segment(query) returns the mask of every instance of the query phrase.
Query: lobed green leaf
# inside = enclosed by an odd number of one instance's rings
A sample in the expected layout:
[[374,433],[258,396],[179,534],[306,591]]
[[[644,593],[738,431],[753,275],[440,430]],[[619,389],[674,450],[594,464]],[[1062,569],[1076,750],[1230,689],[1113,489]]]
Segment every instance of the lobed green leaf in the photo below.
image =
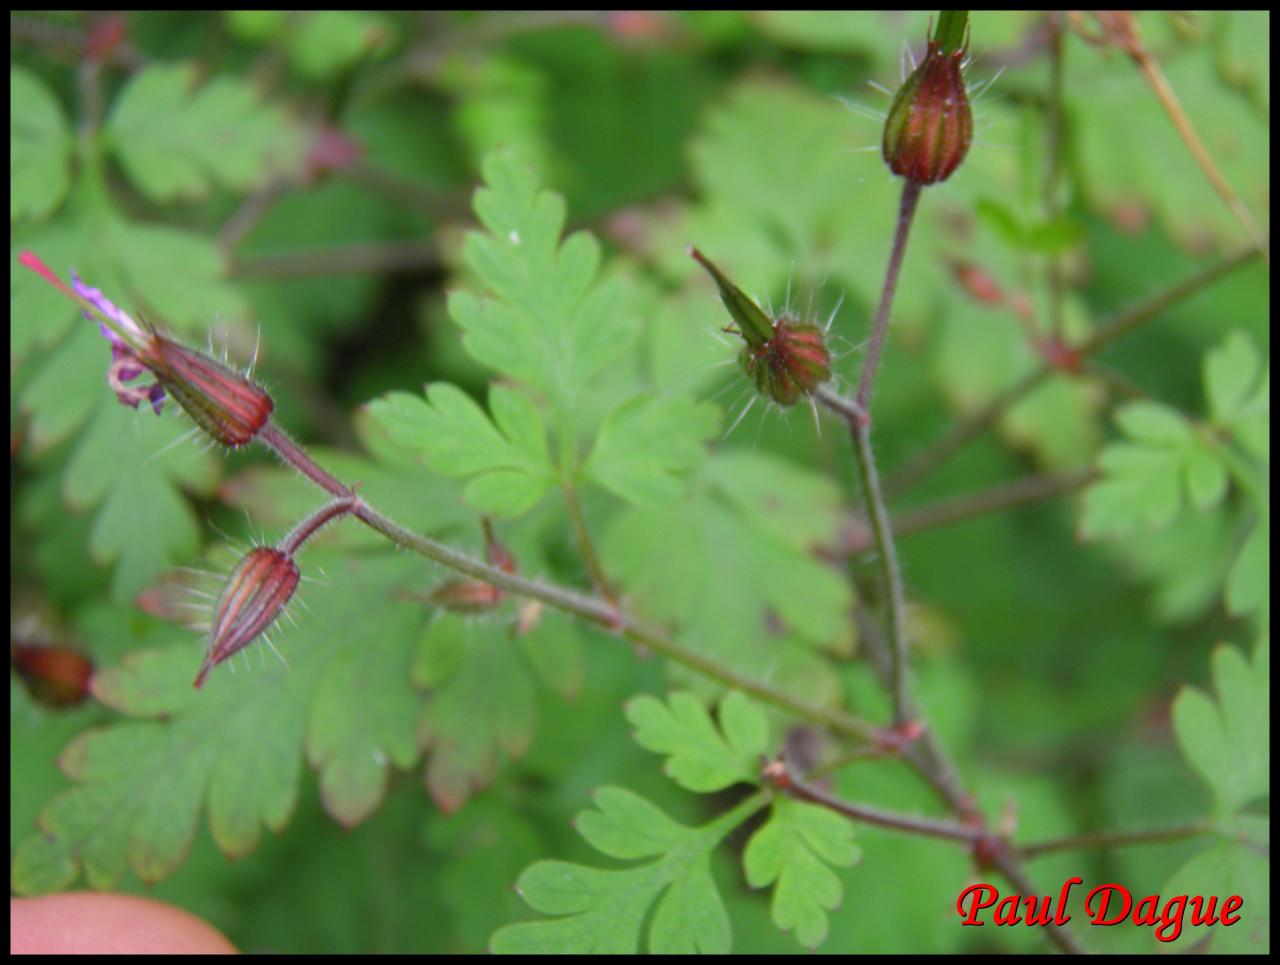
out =
[[715,433],[719,420],[717,408],[708,403],[697,403],[683,396],[637,396],[624,402],[606,418],[583,470],[593,480],[628,501],[640,505],[653,505],[679,497],[685,489],[684,477],[696,470],[706,457],[705,441]]
[[62,110],[54,95],[38,77],[21,68],[11,67],[11,112],[10,116],[11,174],[11,221],[42,218],[56,208],[66,195],[70,182],[69,162],[74,143]]
[[689,692],[674,692],[665,704],[651,696],[637,697],[626,706],[626,717],[635,728],[634,738],[640,746],[668,757],[664,772],[677,783],[689,790],[704,793],[721,790],[736,783],[758,783],[761,761],[768,749],[768,723],[763,711],[742,694],[735,692],[728,695],[720,705],[720,728],[716,728],[703,704]]
[[571,407],[584,385],[629,348],[637,332],[626,291],[618,279],[596,280],[601,255],[597,241],[582,231],[559,243],[565,219],[565,204],[560,196],[539,189],[535,175],[509,151],[494,151],[484,163],[485,186],[476,193],[474,205],[485,232],[471,232],[464,246],[464,259],[493,294],[484,298],[458,291],[449,299],[449,311],[463,331],[463,345],[476,360],[538,388],[562,411]]
[[1172,711],[1174,730],[1183,755],[1213,791],[1221,814],[1230,815],[1266,792],[1269,785],[1269,648],[1265,642],[1257,647],[1251,663],[1237,648],[1221,645],[1215,649],[1212,662],[1216,700],[1194,688],[1184,687],[1175,700]]
[[194,65],[153,65],[136,74],[117,98],[105,129],[110,144],[136,187],[154,200],[199,199],[208,194],[215,184],[235,189],[249,189],[298,162],[302,142],[300,136],[279,109],[262,104],[256,90],[248,82],[228,77],[216,77],[195,90],[196,71]]
[[815,948],[825,939],[828,930],[827,913],[838,907],[843,891],[840,881],[827,865],[850,866],[858,860],[859,851],[853,840],[853,826],[846,818],[822,807],[780,796],[774,801],[770,820],[751,837],[742,857],[748,884],[754,887],[774,886],[771,914],[778,927],[784,930],[795,929],[796,938],[806,947]]
[[496,953],[546,954],[635,953],[640,950],[642,930],[648,916],[647,951],[657,954],[728,953],[731,939],[729,918],[710,872],[710,852],[763,802],[752,799],[697,829],[680,825],[650,802],[631,791],[616,787],[603,787],[594,794],[598,810],[583,812],[574,823],[588,841],[611,856],[626,859],[655,856],[651,863],[622,870],[605,870],[557,861],[536,862],[522,874],[516,886],[522,898],[535,910],[560,918],[507,925],[495,932],[489,948]]

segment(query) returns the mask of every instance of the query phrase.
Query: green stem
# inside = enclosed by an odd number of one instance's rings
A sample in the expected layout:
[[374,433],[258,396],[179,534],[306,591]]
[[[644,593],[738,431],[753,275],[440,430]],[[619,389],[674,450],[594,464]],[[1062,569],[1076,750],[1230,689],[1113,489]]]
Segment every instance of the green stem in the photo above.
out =
[[894,723],[899,726],[912,718],[908,714],[907,650],[905,618],[905,602],[900,569],[886,505],[881,490],[870,442],[870,425],[851,421],[850,426],[860,478],[867,505],[877,552],[887,592],[886,603],[891,658],[890,689],[894,712]]
[[855,401],[863,417],[849,416],[847,421],[853,441],[861,486],[865,497],[886,588],[887,621],[892,655],[891,690],[895,723],[901,725],[910,718],[906,715],[907,697],[905,602],[901,576],[886,504],[882,494],[870,439],[869,405],[870,397],[887,332],[892,304],[914,216],[923,185],[908,179],[904,184],[890,256]]
[[870,397],[888,327],[890,312],[914,215],[923,185],[908,179],[904,184],[900,201],[898,219],[886,274],[870,338],[867,345],[865,361],[856,396],[856,403],[865,412],[869,412]]
[[610,602],[614,602],[616,598],[605,576],[603,567],[586,523],[582,510],[576,487],[566,479],[562,484],[570,519],[571,527],[581,557],[592,585],[599,595]]
[[770,803],[771,795],[767,790],[762,789],[745,798],[729,810],[719,815],[700,827],[699,831],[706,835],[717,843],[759,811]]
[[933,36],[933,42],[940,46],[941,53],[948,54],[958,50],[964,45],[968,21],[968,11],[943,10],[939,14],[939,18]]

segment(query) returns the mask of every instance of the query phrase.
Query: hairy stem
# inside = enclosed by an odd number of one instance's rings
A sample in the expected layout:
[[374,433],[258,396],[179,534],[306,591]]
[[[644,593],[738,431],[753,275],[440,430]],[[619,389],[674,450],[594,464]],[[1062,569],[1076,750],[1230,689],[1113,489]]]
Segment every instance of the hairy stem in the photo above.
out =
[[758,681],[676,642],[663,628],[654,626],[621,609],[616,602],[514,574],[462,552],[446,544],[403,527],[371,506],[353,491],[315,463],[306,452],[273,423],[268,423],[256,437],[319,487],[339,497],[331,506],[338,506],[395,543],[464,574],[486,582],[506,592],[536,600],[586,620],[733,688],[790,712],[802,719],[827,726],[837,733],[871,740],[882,731],[869,723],[834,710],[812,705],[768,684]]
[[[961,784],[956,768],[932,730],[926,729],[915,742],[904,749],[902,756],[922,777],[932,785],[936,792],[963,821],[984,829],[986,821],[976,807],[975,799]],[[1022,895],[1039,894],[1022,869],[1019,856],[1002,840],[984,832],[981,839],[994,846],[994,854],[988,859]],[[873,668],[884,682],[888,680],[889,670],[888,646],[875,625],[860,607],[855,612],[855,619]],[[1074,936],[1063,927],[1052,925],[1047,935],[1062,951],[1073,954],[1082,954],[1084,950]],[[916,717],[919,713],[908,695],[907,711],[910,717]]]
[[[907,697],[905,602],[901,576],[886,504],[882,494],[870,439],[869,402],[888,327],[892,304],[914,215],[923,185],[908,178],[904,184],[890,257],[855,399],[856,410],[845,415],[853,440],[860,481],[866,502],[886,588],[886,615],[892,654],[891,692],[895,723],[901,725],[909,719],[905,712]],[[821,398],[825,405],[831,405],[830,399]]]
[[277,456],[297,470],[322,489],[342,499],[352,496],[352,490],[314,462],[308,454],[278,426],[273,422],[269,422],[260,431],[256,438],[275,452]]
[[[1007,845],[998,848],[989,863],[998,870],[1014,887],[1019,895],[1034,895],[1045,893],[1037,890],[1022,868],[1017,858]],[[1046,936],[1060,948],[1065,954],[1084,955],[1086,951],[1073,934],[1066,926],[1051,922],[1047,927]]]
[[807,781],[788,769],[772,769],[767,766],[764,777],[777,787],[794,797],[814,803],[855,820],[909,833],[972,843],[985,835],[983,828],[948,821],[942,821],[918,816],[901,814],[846,800]]
[[[930,446],[910,459],[886,480],[885,489],[889,499],[897,497],[934,471],[965,445],[995,423],[1006,411],[1036,388],[1058,368],[1052,362],[1044,361],[977,411],[957,422]],[[1159,315],[1178,302],[1195,294],[1232,271],[1258,257],[1258,247],[1251,245],[1242,248],[1202,271],[1106,321],[1071,351],[1080,361],[1090,357],[1106,346]]]
[[880,299],[866,351],[865,361],[856,396],[856,403],[865,412],[869,411],[870,397],[888,328],[890,312],[913,218],[923,185],[908,179],[904,184],[892,248]]
[[[901,753],[902,758],[930,784],[938,795],[952,810],[965,819],[979,818],[972,796],[962,787],[956,769],[930,729],[926,728],[917,740],[906,746]],[[888,687],[891,680],[891,659],[890,648],[879,628],[860,605],[854,612],[854,619],[869,662],[883,685]],[[908,720],[918,717],[918,709],[908,692],[905,708]]]
[[869,414],[854,400],[840,395],[828,385],[824,384],[817,387],[812,393],[812,397],[826,408],[843,418],[852,425],[855,422],[869,423],[870,419]]
[[664,630],[620,609],[616,604],[563,587],[505,572],[429,537],[408,530],[382,514],[362,500],[358,500],[352,512],[358,519],[398,544],[446,566],[517,595],[537,600],[593,623],[735,689],[791,712],[797,717],[827,726],[842,734],[870,739],[880,731],[874,725],[838,712],[806,703],[781,690],[754,679],[678,643]]
[[907,690],[907,650],[905,616],[905,601],[900,568],[887,509],[881,490],[870,442],[870,425],[851,421],[850,428],[853,437],[858,468],[886,590],[886,621],[890,641],[891,669],[889,687],[893,703],[894,723],[900,726],[912,718],[907,712],[909,701]]
[[[1097,478],[1097,472],[1092,466],[1059,472],[1029,475],[983,489],[894,513],[890,517],[893,534],[898,537],[924,532],[967,520],[1056,498],[1082,488]],[[840,537],[838,544],[824,554],[832,558],[843,558],[861,555],[874,547],[875,541],[870,529],[860,523]]]
[[288,557],[295,554],[302,544],[324,526],[330,522],[351,512],[355,503],[351,497],[343,497],[334,500],[312,513],[295,526],[283,539],[277,548]]

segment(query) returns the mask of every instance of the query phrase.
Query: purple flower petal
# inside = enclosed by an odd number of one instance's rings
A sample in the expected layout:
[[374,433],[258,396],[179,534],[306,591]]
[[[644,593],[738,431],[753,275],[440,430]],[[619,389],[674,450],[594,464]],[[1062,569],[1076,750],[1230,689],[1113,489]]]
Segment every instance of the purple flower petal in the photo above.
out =
[[[101,314],[116,323],[125,337],[134,336],[141,342],[147,338],[147,331],[127,313],[113,304],[99,289],[89,286],[82,282],[76,271],[72,268],[71,275],[75,292],[83,298],[92,303]],[[113,346],[128,347],[121,334],[100,322],[100,329]],[[93,318],[86,312],[86,317]]]
[[155,413],[158,415],[161,413],[166,396],[163,386],[158,383],[154,383],[149,392],[149,397]]

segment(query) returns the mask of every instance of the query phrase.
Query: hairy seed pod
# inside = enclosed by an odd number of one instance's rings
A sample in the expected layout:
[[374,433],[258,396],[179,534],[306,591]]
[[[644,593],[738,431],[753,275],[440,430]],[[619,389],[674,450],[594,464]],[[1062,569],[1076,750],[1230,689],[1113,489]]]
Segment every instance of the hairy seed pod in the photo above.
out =
[[152,343],[139,358],[170,396],[179,403],[197,425],[220,443],[230,448],[240,447],[250,442],[267,423],[274,409],[274,404],[269,394],[241,373],[202,353],[189,348],[163,335],[156,334]]
[[690,254],[714,279],[723,301],[737,327],[731,330],[740,335],[746,343],[739,355],[739,364],[763,396],[784,407],[790,407],[831,377],[830,359],[823,330],[817,326],[786,317],[771,319],[740,289],[696,249],[690,249]]
[[744,347],[739,357],[741,366],[763,395],[785,407],[790,407],[831,377],[830,359],[821,327],[788,319],[781,319],[774,323],[774,335],[760,348]]
[[292,557],[278,549],[267,547],[256,547],[246,554],[229,576],[215,604],[209,635],[206,655],[194,683],[199,689],[210,670],[250,644],[276,620],[293,594],[299,581],[300,573]]
[[962,75],[962,66],[967,47],[947,53],[936,40],[929,40],[926,58],[905,81],[895,96],[888,114],[883,136],[883,156],[893,173],[924,186],[947,180],[964,159],[972,140],[973,128],[972,113]]

